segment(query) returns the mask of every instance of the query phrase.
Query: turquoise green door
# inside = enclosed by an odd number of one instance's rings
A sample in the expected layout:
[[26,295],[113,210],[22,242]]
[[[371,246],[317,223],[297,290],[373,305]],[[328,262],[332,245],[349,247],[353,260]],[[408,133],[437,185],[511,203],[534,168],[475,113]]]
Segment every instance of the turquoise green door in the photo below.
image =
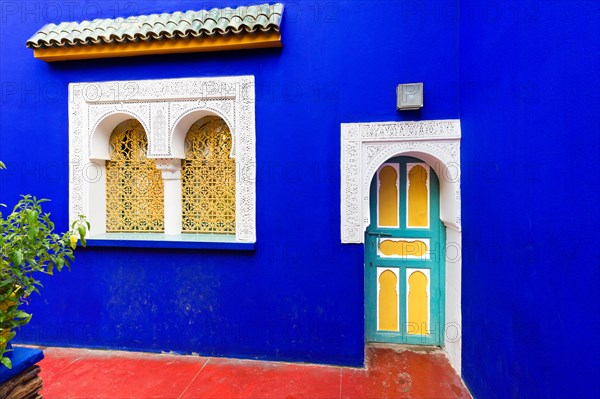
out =
[[419,159],[407,157],[395,157],[382,164],[372,181],[370,191],[370,225],[365,232],[365,321],[367,342],[381,342],[432,345],[443,346],[444,320],[445,232],[439,216],[439,181],[433,169]]

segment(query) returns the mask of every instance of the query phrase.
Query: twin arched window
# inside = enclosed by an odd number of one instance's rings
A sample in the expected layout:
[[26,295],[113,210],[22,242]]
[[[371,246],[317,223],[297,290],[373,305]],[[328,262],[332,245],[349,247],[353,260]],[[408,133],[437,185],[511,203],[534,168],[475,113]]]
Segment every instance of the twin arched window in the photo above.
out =
[[[182,233],[235,234],[235,203],[236,199],[235,182],[235,159],[230,157],[232,145],[232,137],[226,123],[219,117],[205,117],[193,124],[188,131],[185,141],[185,158],[182,162]],[[154,232],[159,233],[164,231],[164,188],[161,172],[156,168],[154,160],[147,158],[148,143],[146,133],[138,120],[130,119],[119,124],[113,131],[109,139],[110,151],[110,160],[106,162],[106,232]]]

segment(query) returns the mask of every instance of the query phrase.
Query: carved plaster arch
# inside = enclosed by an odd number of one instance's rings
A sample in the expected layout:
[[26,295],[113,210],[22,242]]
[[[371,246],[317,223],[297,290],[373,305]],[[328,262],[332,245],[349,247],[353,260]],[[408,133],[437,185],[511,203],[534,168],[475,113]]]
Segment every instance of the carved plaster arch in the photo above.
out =
[[222,114],[220,111],[203,106],[199,106],[185,111],[176,118],[170,133],[170,140],[171,154],[175,157],[183,159],[185,156],[185,138],[192,124],[204,117],[209,116],[216,116],[222,119],[227,125],[232,136],[232,146],[230,154],[230,158],[235,158],[237,145],[236,140],[238,136],[235,133],[235,127],[227,116]]
[[364,232],[369,223],[369,189],[372,177],[380,165],[388,159],[397,155],[413,155],[425,161],[436,171],[441,182],[442,222],[460,231],[460,125],[458,120],[439,120],[435,121],[341,124],[341,237],[342,243],[363,243]]
[[88,154],[90,159],[103,160],[110,160],[109,142],[110,137],[115,127],[125,120],[132,119],[136,119],[143,126],[148,142],[148,147],[150,147],[151,139],[148,128],[148,122],[143,120],[142,116],[131,110],[126,110],[116,111],[112,110],[103,114],[93,123],[93,127],[90,131],[90,137],[88,141]]
[[367,145],[367,154],[375,148],[376,156],[368,157],[362,185],[363,199],[362,205],[363,223],[363,231],[370,225],[370,214],[369,210],[370,204],[370,187],[373,177],[380,166],[389,159],[396,156],[412,156],[426,162],[436,173],[440,182],[440,218],[445,225],[460,229],[460,179],[460,171],[459,162],[446,149],[447,145],[442,146],[424,142],[419,141],[415,142],[405,142]]

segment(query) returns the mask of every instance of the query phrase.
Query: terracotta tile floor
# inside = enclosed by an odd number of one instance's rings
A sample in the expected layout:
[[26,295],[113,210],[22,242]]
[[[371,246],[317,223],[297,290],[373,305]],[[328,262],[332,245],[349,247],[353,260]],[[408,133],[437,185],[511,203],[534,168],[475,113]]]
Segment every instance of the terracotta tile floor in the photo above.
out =
[[44,348],[45,358],[40,364],[44,387],[42,392],[44,399],[61,398],[378,398],[471,398],[470,394],[449,364],[444,354],[439,351],[416,351],[402,347],[367,347],[367,367],[363,369],[341,367],[230,359],[77,349]]

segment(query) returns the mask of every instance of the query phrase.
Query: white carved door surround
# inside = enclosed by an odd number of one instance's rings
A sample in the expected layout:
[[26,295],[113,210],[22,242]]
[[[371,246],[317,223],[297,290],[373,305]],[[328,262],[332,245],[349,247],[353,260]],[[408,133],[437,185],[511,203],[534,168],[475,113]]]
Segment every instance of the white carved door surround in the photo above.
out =
[[79,215],[86,215],[90,220],[92,227],[92,236],[106,233],[105,170],[105,161],[109,159],[109,138],[114,128],[122,121],[133,118],[137,119],[143,126],[148,138],[148,158],[155,159],[157,168],[161,170],[165,186],[165,234],[179,234],[181,230],[181,161],[184,157],[184,142],[187,131],[194,122],[205,116],[218,116],[226,122],[232,134],[232,155],[236,160],[236,242],[256,242],[255,143],[255,85],[253,76],[233,76],[228,77],[194,78],[128,81],[73,83],[69,84],[69,152],[70,170],[69,193],[69,214],[72,221]]
[[411,156],[426,162],[437,173],[440,183],[440,217],[446,228],[446,300],[445,314],[446,324],[444,333],[445,349],[453,366],[460,375],[461,367],[461,242],[460,153],[461,128],[459,120],[428,120],[422,121],[358,123],[341,123],[341,242],[345,244],[359,244],[364,242],[364,233],[370,222],[369,202],[370,185],[374,175],[382,163],[395,156]]

